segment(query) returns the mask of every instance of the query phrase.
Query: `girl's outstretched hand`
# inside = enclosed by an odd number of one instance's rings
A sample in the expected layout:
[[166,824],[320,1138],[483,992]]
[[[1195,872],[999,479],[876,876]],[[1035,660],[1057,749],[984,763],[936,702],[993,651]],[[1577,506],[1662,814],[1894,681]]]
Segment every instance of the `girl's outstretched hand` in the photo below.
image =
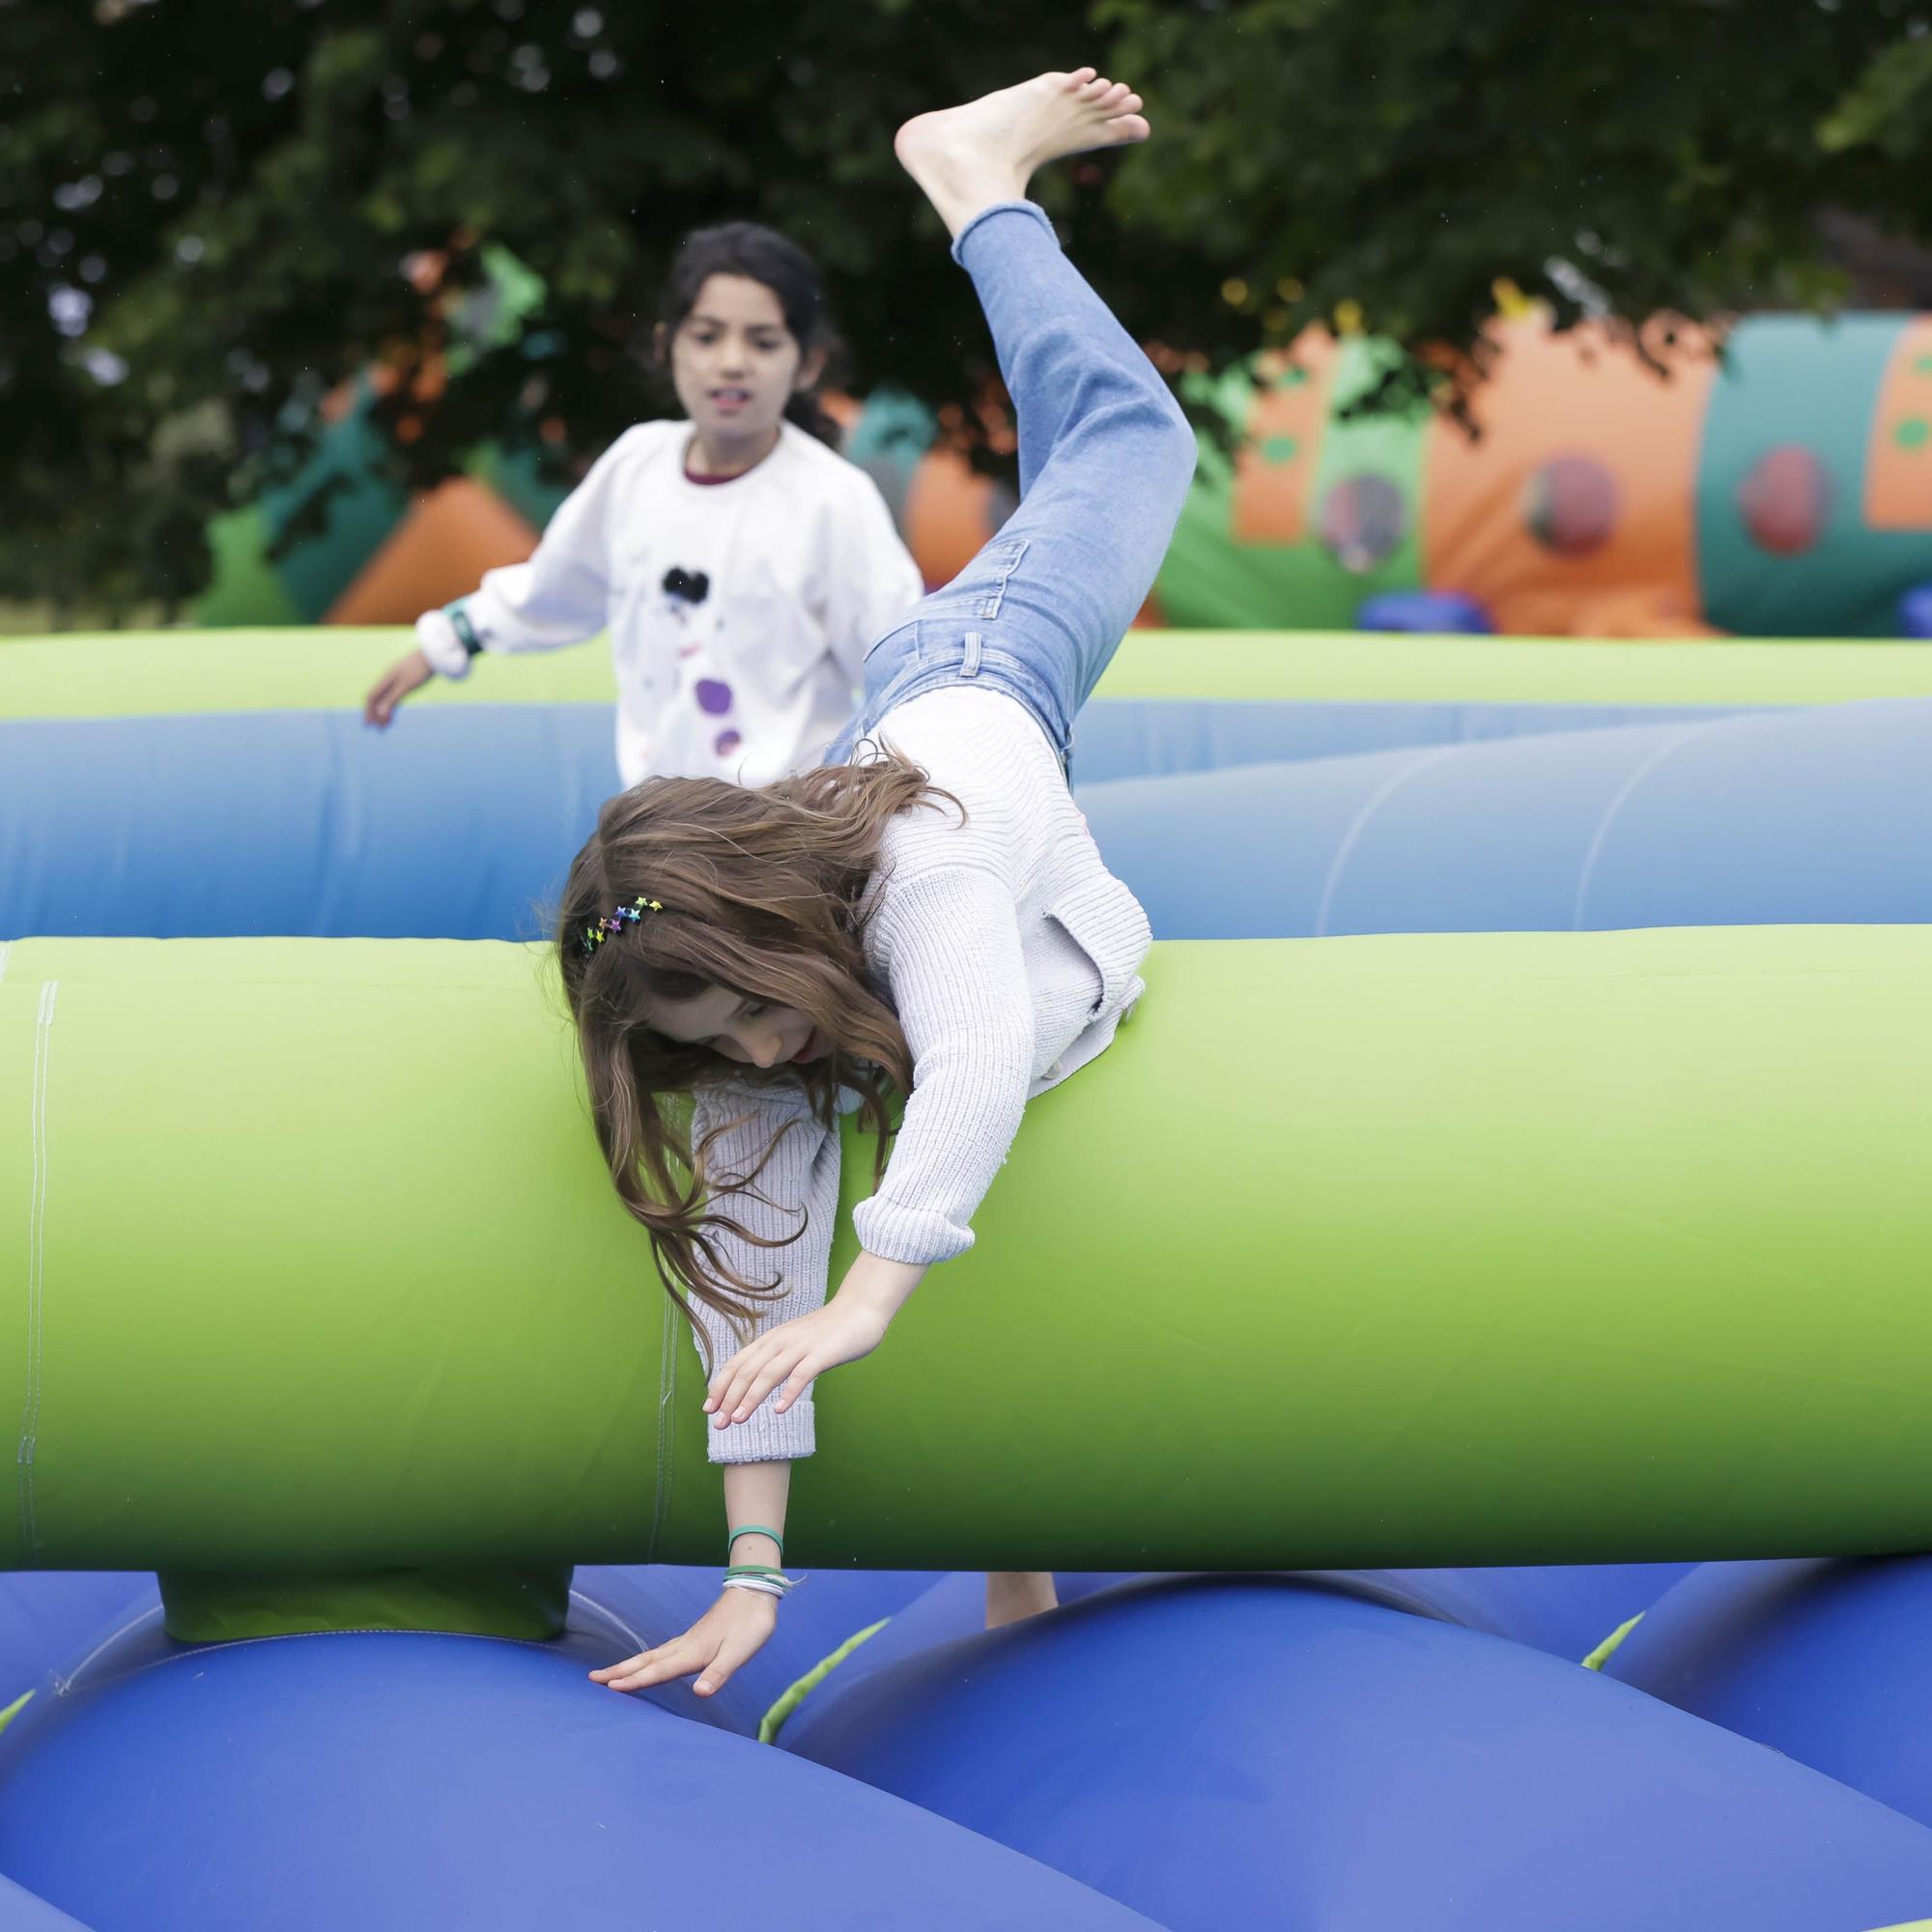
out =
[[620,1691],[634,1691],[697,1673],[696,1695],[711,1696],[768,1640],[776,1625],[779,1601],[770,1595],[740,1589],[724,1589],[709,1610],[684,1635],[618,1663],[589,1672],[592,1681]]
[[865,1357],[877,1347],[893,1318],[923,1275],[924,1265],[888,1261],[863,1252],[847,1274],[837,1295],[813,1312],[777,1325],[749,1344],[720,1368],[710,1382],[704,1408],[719,1430],[747,1420],[776,1388],[775,1413],[786,1410],[823,1371]]
[[394,664],[366,696],[364,712],[365,723],[384,729],[392,721],[397,705],[412,693],[430,681],[436,673],[422,651],[417,648]]

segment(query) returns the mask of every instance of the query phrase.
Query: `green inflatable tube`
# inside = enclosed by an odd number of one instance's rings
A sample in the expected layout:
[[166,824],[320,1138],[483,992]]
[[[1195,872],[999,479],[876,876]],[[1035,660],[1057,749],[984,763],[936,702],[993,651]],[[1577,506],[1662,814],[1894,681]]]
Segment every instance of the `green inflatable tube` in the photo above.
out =
[[[788,1549],[800,1566],[1151,1568],[1420,1566],[1888,1551],[1932,1548],[1932,928],[1858,926],[1159,945],[1143,1004],[1110,1053],[1032,1107],[965,1257],[934,1272],[876,1355],[827,1379],[816,1456],[798,1469]],[[601,1170],[546,956],[511,946],[440,942],[103,940],[19,942],[0,955],[0,1226],[7,1227],[0,1412],[17,1421],[16,1507],[0,1515],[0,1566],[159,1568],[179,1635],[388,1621],[532,1633],[553,1627],[571,1562],[718,1559],[721,1488],[705,1457],[699,1365]],[[846,1205],[868,1183],[867,1149],[850,1148]]]
[[[1932,644],[1742,640],[1646,642],[1341,634],[1143,630],[1127,635],[1096,691],[1100,698],[1744,706],[1761,707],[1932,695]],[[359,709],[362,694],[413,640],[405,629],[330,629],[120,633],[0,641],[0,718],[128,716],[278,709]],[[510,663],[486,657],[463,683],[436,680],[411,703],[610,703],[613,693],[608,652],[593,644]]]

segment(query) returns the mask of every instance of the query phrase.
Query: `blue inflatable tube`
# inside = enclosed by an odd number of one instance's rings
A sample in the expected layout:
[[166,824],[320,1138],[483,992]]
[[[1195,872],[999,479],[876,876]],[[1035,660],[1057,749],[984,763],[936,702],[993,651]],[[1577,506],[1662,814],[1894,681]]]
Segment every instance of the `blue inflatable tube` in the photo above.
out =
[[[1109,861],[1143,897],[1161,937],[1287,937],[1331,932],[1932,919],[1932,789],[1918,781],[1932,747],[1932,699],[1898,699],[1465,744],[1081,786],[1080,798]],[[238,714],[0,724],[0,940],[31,934],[529,938],[615,776],[596,707],[450,707],[410,718],[408,734],[381,738],[342,713]]]
[[158,1589],[152,1573],[20,1571],[0,1573],[0,1708],[78,1665],[87,1650],[109,1634],[159,1608]]
[[1607,1662],[1606,1673],[1832,1776],[1928,1825],[1932,1820],[1932,1556],[1859,1560],[1753,1561],[1702,1565],[1659,1600]]
[[82,1923],[5,1878],[0,1878],[0,1932],[91,1932]]
[[35,1700],[0,1739],[0,1868],[99,1932],[260,1932],[271,1926],[398,1932],[459,1926],[469,1932],[704,1926],[749,1913],[807,1932],[907,1926],[979,1932],[988,1925],[1051,1926],[1069,1932],[1147,1932],[1147,1919],[1022,1856],[831,1771],[588,1683],[584,1673],[603,1646],[570,1638],[547,1646],[408,1634],[358,1634],[186,1648],[146,1633],[110,1650],[58,1700]]
[[1077,723],[1072,774],[1077,784],[1392,751],[1655,724],[1663,724],[1734,715],[1750,707],[1460,701],[1096,698],[1084,707]]
[[[1621,1626],[1643,1613],[1665,1590],[1697,1566],[1685,1563],[1298,1572],[1285,1577],[1526,1645],[1578,1662]],[[780,1729],[782,1742],[811,1755],[811,1736],[840,1699],[867,1677],[939,1645],[974,1634],[982,1628],[984,1583],[980,1573],[953,1573],[941,1577],[895,1611],[797,1703]],[[1133,1577],[1076,1572],[1055,1578],[1063,1606]],[[871,1625],[869,1620],[850,1626],[854,1636]]]
[[1146,905],[1158,938],[1279,938],[1349,933],[1594,929],[1690,924],[1924,923],[1932,914],[1932,699],[1896,699],[1675,724],[1378,754],[1085,787],[1080,802],[1104,854]]
[[1884,1924],[1920,1911],[1932,1893],[1932,1833],[1860,1794],[1576,1665],[1507,1642],[1303,1583],[1199,1578],[1108,1589],[1058,1614],[910,1657],[856,1685],[798,1745],[812,1756],[1078,1877],[1178,1932],[1239,1925],[1422,1927],[1437,1932],[1622,1932],[1633,1926],[1790,1932]]
[[343,712],[296,712],[93,720],[44,720],[0,724],[0,940],[37,933],[164,937],[306,936],[532,938],[542,929],[538,906],[559,887],[565,867],[617,781],[608,718],[594,707],[425,709],[407,735],[384,740]]

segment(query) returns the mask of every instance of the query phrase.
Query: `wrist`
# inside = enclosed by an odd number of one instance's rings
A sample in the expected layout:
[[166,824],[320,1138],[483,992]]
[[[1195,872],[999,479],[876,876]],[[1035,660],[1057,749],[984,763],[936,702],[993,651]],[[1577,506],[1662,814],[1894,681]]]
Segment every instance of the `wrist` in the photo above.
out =
[[450,615],[442,609],[422,613],[415,625],[416,645],[425,663],[432,671],[454,681],[468,676],[473,653],[469,650]]
[[863,1251],[843,1278],[835,1299],[867,1310],[890,1321],[917,1288],[925,1271],[925,1264],[892,1261]]

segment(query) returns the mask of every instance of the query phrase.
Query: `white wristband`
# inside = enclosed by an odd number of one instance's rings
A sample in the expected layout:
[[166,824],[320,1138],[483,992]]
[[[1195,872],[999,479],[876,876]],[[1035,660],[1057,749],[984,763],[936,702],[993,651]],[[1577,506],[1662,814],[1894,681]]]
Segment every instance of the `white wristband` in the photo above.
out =
[[804,1581],[804,1577],[792,1578],[780,1576],[765,1577],[726,1577],[722,1585],[725,1589],[737,1589],[766,1595],[781,1601],[794,1588]]
[[469,675],[471,660],[461,639],[454,624],[444,610],[439,609],[422,613],[414,627],[417,646],[434,670],[446,678],[459,681]]

